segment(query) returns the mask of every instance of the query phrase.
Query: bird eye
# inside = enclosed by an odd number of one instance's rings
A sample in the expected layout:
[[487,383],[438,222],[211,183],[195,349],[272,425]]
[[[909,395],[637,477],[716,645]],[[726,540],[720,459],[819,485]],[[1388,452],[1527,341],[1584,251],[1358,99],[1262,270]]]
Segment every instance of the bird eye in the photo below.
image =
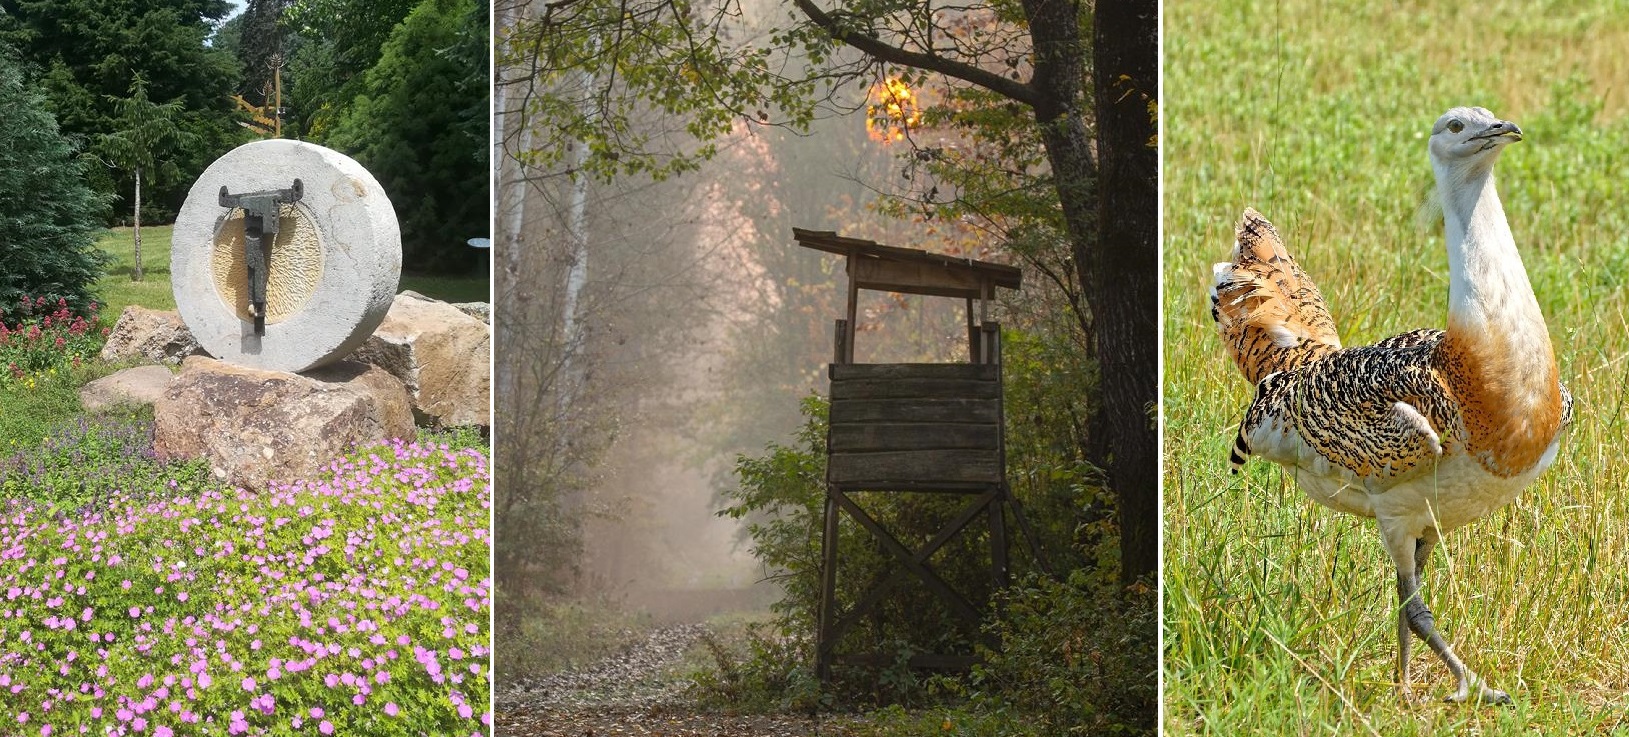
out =
[[1464,128],[1463,123],[1456,119],[1450,120],[1446,126],[1449,132],[1456,134],[1461,132]]

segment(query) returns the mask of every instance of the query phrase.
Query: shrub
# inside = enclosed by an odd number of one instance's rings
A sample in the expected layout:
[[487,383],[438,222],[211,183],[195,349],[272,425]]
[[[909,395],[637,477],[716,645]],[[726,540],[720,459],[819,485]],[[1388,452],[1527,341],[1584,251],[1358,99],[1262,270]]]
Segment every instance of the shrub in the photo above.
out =
[[[82,314],[76,314],[66,299],[59,297],[54,304],[44,298],[24,295],[13,309],[16,321],[9,324],[0,317],[0,376],[0,390],[33,390],[48,382],[72,380],[72,369],[78,368],[85,360],[98,356],[107,332]],[[85,305],[91,315],[96,315],[97,303],[92,301]]]
[[1154,734],[1157,696],[1157,618],[1153,586],[1137,585],[1121,590],[1087,585],[1093,574],[1082,568],[1066,583],[1040,576],[1008,592],[1004,616],[991,627],[1004,644],[999,652],[991,653],[986,664],[976,667],[972,682],[982,697],[993,697],[1027,715],[1039,734],[1059,735]]

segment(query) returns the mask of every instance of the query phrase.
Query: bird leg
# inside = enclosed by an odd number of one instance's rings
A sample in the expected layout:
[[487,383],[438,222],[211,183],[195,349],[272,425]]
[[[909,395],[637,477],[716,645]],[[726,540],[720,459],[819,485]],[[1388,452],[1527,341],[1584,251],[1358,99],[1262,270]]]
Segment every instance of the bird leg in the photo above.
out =
[[[1398,612],[1398,633],[1399,651],[1398,660],[1400,692],[1403,701],[1410,702],[1414,701],[1411,685],[1411,668],[1410,664],[1412,643],[1410,622],[1405,607],[1400,606]],[[1414,572],[1416,581],[1423,584],[1423,572],[1432,551],[1439,539],[1437,531],[1433,528],[1429,528],[1415,541],[1414,560]]]
[[1401,557],[1407,560],[1393,560],[1397,565],[1399,609],[1399,662],[1400,690],[1406,699],[1411,694],[1410,681],[1409,654],[1411,646],[1410,632],[1426,642],[1450,670],[1457,682],[1456,691],[1444,700],[1459,703],[1470,699],[1472,686],[1477,688],[1476,699],[1486,703],[1510,703],[1510,697],[1504,692],[1491,688],[1459,659],[1434,626],[1434,617],[1422,599],[1420,581],[1426,561],[1438,538],[1436,530],[1427,530],[1424,537],[1414,540],[1413,550],[1407,550]]

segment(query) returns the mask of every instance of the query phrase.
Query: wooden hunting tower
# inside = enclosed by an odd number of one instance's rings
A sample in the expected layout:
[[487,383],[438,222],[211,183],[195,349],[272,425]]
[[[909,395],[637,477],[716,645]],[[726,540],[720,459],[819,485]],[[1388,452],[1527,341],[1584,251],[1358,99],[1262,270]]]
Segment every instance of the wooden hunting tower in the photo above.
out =
[[[840,655],[834,651],[842,637],[909,575],[924,583],[958,618],[976,628],[981,616],[978,608],[934,571],[928,560],[982,515],[989,521],[992,584],[999,589],[1008,585],[1006,510],[1010,501],[1006,481],[999,325],[989,319],[989,305],[998,287],[1017,289],[1021,283],[1021,270],[1011,266],[947,256],[794,228],[798,245],[843,256],[848,282],[847,317],[836,321],[834,360],[829,368],[830,392],[827,470],[816,666],[820,679],[828,680],[833,664],[888,664],[893,656],[879,653]],[[853,362],[858,292],[863,289],[964,299],[969,344],[968,363],[928,364],[862,364]],[[942,493],[971,496],[970,502],[921,549],[912,551],[859,506],[850,494],[861,491]],[[841,613],[836,595],[839,517],[846,512],[892,554],[900,567]],[[913,667],[968,668],[975,660],[971,654],[918,654],[909,661]]]

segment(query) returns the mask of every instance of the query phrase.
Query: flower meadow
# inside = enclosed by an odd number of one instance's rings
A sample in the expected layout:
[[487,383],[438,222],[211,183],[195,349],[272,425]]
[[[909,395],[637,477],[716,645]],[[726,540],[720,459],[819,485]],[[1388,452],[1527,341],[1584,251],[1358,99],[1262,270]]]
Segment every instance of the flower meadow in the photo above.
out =
[[170,494],[107,492],[86,505],[67,506],[12,497],[0,511],[0,735],[483,735],[491,732],[488,623],[491,601],[488,519],[491,477],[483,449],[394,440],[334,462],[315,480],[271,485],[266,491],[190,491],[172,482]]

